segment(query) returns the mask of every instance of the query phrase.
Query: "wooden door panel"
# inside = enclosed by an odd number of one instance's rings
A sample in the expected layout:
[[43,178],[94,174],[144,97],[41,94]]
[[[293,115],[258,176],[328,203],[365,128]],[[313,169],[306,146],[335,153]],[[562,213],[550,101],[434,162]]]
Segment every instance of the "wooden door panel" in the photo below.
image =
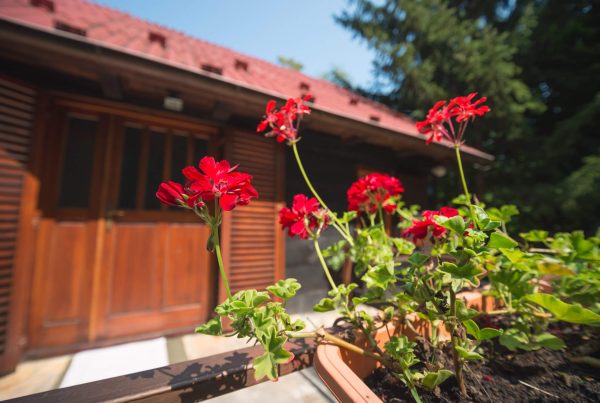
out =
[[124,223],[113,226],[111,237],[113,253],[111,261],[107,268],[110,279],[109,316],[154,310],[160,307],[160,301],[157,297],[160,293],[159,258],[161,254],[159,248],[160,244],[159,237],[154,225],[150,224]]
[[163,303],[165,309],[181,306],[192,305],[199,307],[205,300],[205,296],[207,292],[210,257],[205,247],[208,237],[208,229],[205,225],[197,224],[172,224],[168,226],[167,243],[165,253]]
[[32,348],[71,344],[85,341],[87,336],[87,326],[89,319],[89,297],[91,289],[91,269],[93,262],[93,247],[94,230],[85,222],[56,222],[45,218],[40,226],[32,302],[30,344]]

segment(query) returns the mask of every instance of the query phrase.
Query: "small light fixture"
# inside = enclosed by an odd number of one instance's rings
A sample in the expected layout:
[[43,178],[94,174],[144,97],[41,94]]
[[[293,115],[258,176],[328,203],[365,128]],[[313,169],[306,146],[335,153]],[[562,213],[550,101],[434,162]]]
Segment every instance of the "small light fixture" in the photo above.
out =
[[447,169],[445,166],[441,165],[438,165],[431,168],[431,174],[437,178],[441,178],[444,177],[447,173]]
[[164,108],[171,111],[180,112],[183,110],[184,103],[182,99],[180,98],[178,93],[174,91],[170,91],[168,95],[164,97],[163,104]]

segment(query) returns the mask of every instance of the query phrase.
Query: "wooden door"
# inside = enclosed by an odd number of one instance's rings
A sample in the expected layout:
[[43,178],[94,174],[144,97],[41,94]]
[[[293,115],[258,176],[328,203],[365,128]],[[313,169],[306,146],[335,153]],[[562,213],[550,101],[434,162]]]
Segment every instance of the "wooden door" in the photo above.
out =
[[40,202],[41,217],[38,231],[29,324],[29,348],[34,349],[70,349],[109,339],[126,339],[186,330],[206,319],[211,299],[211,259],[205,248],[209,229],[190,213],[161,206],[154,194],[160,182],[172,178],[178,181],[181,168],[209,152],[214,129],[162,119],[123,118],[111,111],[71,107],[57,109],[55,121],[48,129],[49,146],[45,153]]
[[102,162],[108,141],[106,126],[108,117],[104,115],[54,109],[46,134],[39,205],[41,214],[37,232],[32,293],[31,298],[28,339],[30,348],[45,348],[83,343],[87,340],[90,315],[90,302],[98,227],[100,185]]
[[107,205],[105,213],[105,238],[103,248],[103,261],[97,303],[97,333],[93,330],[92,338],[112,338],[144,333],[163,333],[169,330],[188,330],[206,319],[210,308],[211,294],[211,258],[206,249],[209,230],[197,217],[188,211],[162,205],[156,198],[155,193],[160,183],[169,179],[185,182],[180,169],[197,162],[201,157],[211,153],[210,130],[199,127],[181,129],[129,119],[120,119],[116,126],[117,135],[114,147]]

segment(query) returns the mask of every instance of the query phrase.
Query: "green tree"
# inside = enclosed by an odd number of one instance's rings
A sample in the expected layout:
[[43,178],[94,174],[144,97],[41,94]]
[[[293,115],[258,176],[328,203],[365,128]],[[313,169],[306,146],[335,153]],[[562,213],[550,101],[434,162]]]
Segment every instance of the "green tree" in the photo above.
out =
[[304,65],[296,60],[290,57],[278,56],[278,63],[283,66],[288,67],[294,70],[298,71],[302,71]]
[[588,208],[572,207],[599,200],[600,188],[588,189],[585,184],[598,183],[598,175],[594,176],[600,144],[598,132],[598,91],[600,4],[595,1],[525,0],[468,1],[464,0],[350,0],[348,8],[337,17],[338,22],[368,44],[375,53],[374,68],[378,85],[362,91],[420,120],[435,101],[475,91],[490,98],[488,103],[494,112],[479,122],[469,143],[493,153],[497,158],[487,176],[494,185],[486,197],[493,196],[498,203],[512,202],[520,205],[523,211],[520,225],[554,225],[554,229],[568,229],[580,225],[592,232],[600,221],[596,216],[590,220]]

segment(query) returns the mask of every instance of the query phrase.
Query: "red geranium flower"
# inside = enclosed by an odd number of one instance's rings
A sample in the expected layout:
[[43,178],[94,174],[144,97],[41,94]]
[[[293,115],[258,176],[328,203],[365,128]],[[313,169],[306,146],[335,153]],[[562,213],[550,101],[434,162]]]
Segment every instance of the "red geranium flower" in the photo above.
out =
[[348,202],[348,209],[351,211],[375,213],[377,210],[380,204],[386,212],[390,213],[394,211],[396,207],[395,197],[404,191],[400,180],[392,176],[380,173],[371,173],[361,178],[352,184],[347,192]]
[[[427,136],[427,145],[433,141],[440,141],[443,137],[456,145],[461,145],[464,133],[468,123],[473,120],[478,116],[482,116],[491,110],[488,106],[479,106],[488,100],[485,96],[474,102],[472,102],[478,93],[472,93],[468,95],[456,97],[447,104],[445,100],[439,101],[430,109],[425,120],[416,123],[417,130],[422,134]],[[459,127],[454,127],[453,118]]]
[[425,144],[429,144],[433,141],[440,141],[443,136],[448,136],[444,123],[450,119],[450,115],[448,106],[445,106],[446,101],[439,101],[430,109],[425,120],[416,123],[417,130],[421,133],[429,136]]
[[290,145],[298,140],[297,136],[298,126],[302,115],[310,114],[310,108],[304,103],[311,99],[312,95],[306,95],[303,97],[289,98],[284,106],[277,110],[275,108],[277,103],[271,99],[267,104],[264,118],[257,127],[257,132],[262,132],[270,128],[271,130],[264,135],[268,137],[275,137],[278,142],[282,142],[287,140]]
[[459,215],[458,210],[450,207],[443,207],[438,211],[431,211],[427,210],[422,213],[423,220],[414,220],[412,226],[403,231],[403,236],[407,238],[411,237],[414,242],[424,239],[430,234],[436,238],[439,238],[444,235],[447,231],[446,229],[435,222],[434,218],[437,216],[442,216],[450,218]]
[[193,207],[203,208],[205,205],[201,199],[199,194],[188,194],[182,185],[172,181],[168,181],[168,182],[160,184],[156,195],[159,200],[165,204],[173,206],[195,208]]
[[456,122],[460,123],[465,121],[472,120],[477,116],[482,116],[491,110],[488,106],[477,106],[487,101],[485,96],[474,102],[470,102],[478,94],[475,92],[465,96],[461,96],[454,98],[450,103],[451,109],[450,114],[456,117]]
[[301,193],[294,196],[291,210],[287,207],[282,208],[279,213],[279,221],[283,228],[288,230],[288,234],[291,238],[297,235],[302,239],[306,239],[310,236],[314,236],[327,227],[329,222],[329,217],[325,209],[321,208],[319,203],[316,198],[309,198]]
[[186,189],[193,194],[197,194],[205,201],[209,201],[217,198],[221,207],[226,211],[230,211],[237,206],[247,205],[252,198],[258,197],[258,193],[251,184],[252,176],[245,173],[233,172],[238,166],[231,167],[225,159],[217,163],[213,157],[204,157],[198,164],[200,171],[194,167],[190,166],[183,169],[183,174],[189,180],[186,185]]

